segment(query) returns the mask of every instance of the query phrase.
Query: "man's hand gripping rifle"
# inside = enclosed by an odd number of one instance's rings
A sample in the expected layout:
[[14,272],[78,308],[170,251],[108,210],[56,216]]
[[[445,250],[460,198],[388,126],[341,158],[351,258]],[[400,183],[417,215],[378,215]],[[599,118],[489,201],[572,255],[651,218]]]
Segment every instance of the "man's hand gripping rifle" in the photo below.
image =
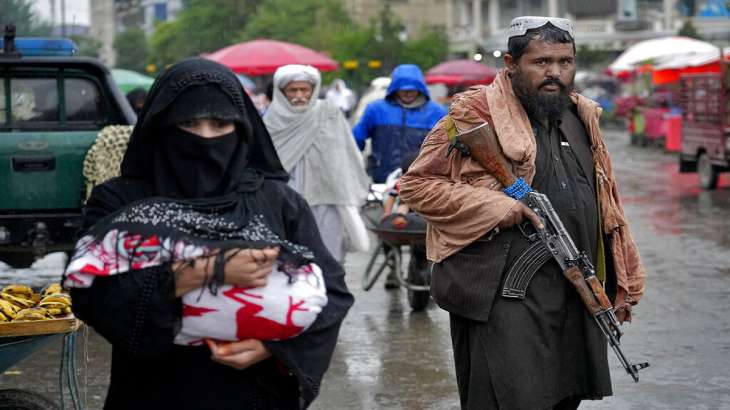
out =
[[540,229],[534,225],[534,232],[530,233],[520,224],[520,229],[534,243],[518,259],[508,271],[502,291],[502,297],[523,299],[530,280],[537,270],[551,258],[555,259],[561,268],[565,277],[573,284],[585,306],[594,318],[626,371],[638,382],[638,371],[649,366],[647,362],[633,364],[626,358],[620,347],[620,338],[623,334],[611,303],[595,273],[595,269],[586,253],[578,250],[547,196],[531,189],[523,179],[514,176],[503,154],[495,134],[487,122],[467,132],[458,134],[454,132],[450,133],[451,145],[449,152],[454,148],[460,151],[462,155],[469,155],[483,167],[505,187],[504,192],[515,199],[523,201],[540,219],[544,227]]

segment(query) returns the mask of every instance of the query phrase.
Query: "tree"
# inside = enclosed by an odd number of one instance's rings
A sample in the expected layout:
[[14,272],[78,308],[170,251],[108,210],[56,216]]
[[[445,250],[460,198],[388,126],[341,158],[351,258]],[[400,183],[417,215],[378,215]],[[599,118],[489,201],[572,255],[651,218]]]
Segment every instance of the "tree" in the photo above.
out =
[[50,36],[52,29],[52,25],[42,21],[34,12],[31,7],[31,2],[27,0],[2,0],[0,8],[0,28],[4,29],[4,25],[12,23],[16,25],[16,36]]
[[255,15],[260,0],[191,0],[188,7],[181,12],[176,20],[158,24],[151,39],[151,58],[150,62],[162,66],[176,62],[185,58],[216,50],[234,43],[243,27],[245,27],[250,18]]
[[691,19],[687,19],[683,24],[678,33],[678,35],[697,39],[702,40],[701,36],[692,23]]
[[417,38],[406,43],[401,58],[402,62],[408,62],[419,65],[424,71],[446,60],[448,53],[448,38],[444,30],[431,29],[429,30],[422,30],[421,35]]
[[304,45],[321,51],[332,44],[333,35],[342,33],[348,28],[352,28],[353,24],[340,0],[263,0],[256,14],[239,34],[238,40],[244,41],[263,38],[286,41]]
[[593,49],[586,45],[579,45],[576,54],[576,65],[582,69],[604,67],[610,63],[615,56],[613,51],[601,49]]
[[117,34],[113,44],[117,54],[116,66],[122,68],[138,71],[144,71],[148,55],[148,43],[144,31],[139,27],[131,27],[125,31]]
[[102,45],[101,41],[89,36],[83,36],[73,35],[69,37],[74,41],[78,48],[78,55],[88,57],[99,58],[99,56]]

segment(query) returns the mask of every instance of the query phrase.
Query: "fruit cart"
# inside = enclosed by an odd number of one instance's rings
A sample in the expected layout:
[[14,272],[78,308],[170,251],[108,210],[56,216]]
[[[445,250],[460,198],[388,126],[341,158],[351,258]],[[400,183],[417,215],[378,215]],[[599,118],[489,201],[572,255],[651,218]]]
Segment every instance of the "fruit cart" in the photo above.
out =
[[[31,292],[29,287],[12,285],[0,291],[0,314],[4,314],[4,320],[0,322],[0,374],[53,341],[62,341],[62,349],[59,372],[60,409],[65,409],[68,395],[74,410],[81,409],[76,378],[75,350],[76,344],[76,333],[82,322],[74,317],[70,310],[70,298],[61,291],[53,291],[44,294],[42,299],[40,294],[31,294],[25,302],[35,305],[28,309],[10,310],[9,301],[20,302],[17,297],[5,291],[10,287],[24,288]],[[58,405],[39,394],[23,389],[0,389],[0,410],[12,409],[23,410],[39,410],[58,409]],[[47,314],[52,308],[52,304],[58,304],[60,300],[68,304],[61,311],[47,317],[35,318],[28,316],[22,317],[25,310],[34,314],[44,309]],[[31,303],[31,296],[35,299]]]
[[[62,338],[63,346],[59,375],[60,399],[61,409],[65,409],[64,391],[66,387],[74,410],[81,409],[76,379],[75,356],[76,332],[81,323],[77,318],[70,317],[36,322],[22,322],[0,323],[0,373],[5,371],[52,341]],[[43,396],[26,390],[14,389],[0,390],[0,409],[23,409],[34,410],[58,408],[56,404],[50,401]]]

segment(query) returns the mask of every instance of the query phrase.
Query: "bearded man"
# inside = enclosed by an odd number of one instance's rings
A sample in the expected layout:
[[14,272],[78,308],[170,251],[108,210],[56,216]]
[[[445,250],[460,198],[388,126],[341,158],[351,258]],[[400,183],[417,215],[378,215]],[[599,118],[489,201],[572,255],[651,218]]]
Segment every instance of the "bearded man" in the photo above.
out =
[[369,180],[362,166],[362,159],[348,123],[340,109],[334,104],[317,98],[321,85],[320,71],[310,66],[298,65],[288,65],[278,68],[273,77],[273,99],[264,117],[264,122],[271,136],[283,167],[290,175],[289,185],[304,197],[312,210],[325,246],[335,259],[344,264],[346,249],[368,250],[367,232],[359,215],[359,206],[367,197]]
[[541,266],[533,276],[523,300],[500,297],[504,274],[530,243],[517,225],[529,220],[539,226],[540,220],[528,207],[505,194],[497,179],[466,154],[450,146],[448,134],[464,132],[487,122],[496,135],[506,160],[515,175],[524,178],[534,189],[548,196],[578,248],[587,253],[614,304],[619,322],[631,321],[631,309],[644,293],[644,270],[622,208],[605,143],[599,129],[600,106],[572,90],[575,71],[575,51],[572,23],[566,19],[539,17],[519,17],[511,22],[505,65],[492,85],[473,88],[455,98],[448,116],[440,121],[426,138],[418,157],[401,181],[401,197],[428,221],[427,255],[434,263],[430,290],[438,305],[449,311],[457,379],[462,409],[576,409],[584,399],[598,399],[612,394],[608,365],[606,339],[554,259]]

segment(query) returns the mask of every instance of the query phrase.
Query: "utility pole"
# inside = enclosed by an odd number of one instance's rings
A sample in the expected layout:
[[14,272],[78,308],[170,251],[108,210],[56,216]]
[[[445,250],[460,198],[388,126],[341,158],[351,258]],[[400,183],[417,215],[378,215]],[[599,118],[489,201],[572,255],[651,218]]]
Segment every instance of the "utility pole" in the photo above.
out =
[[65,0],[61,0],[61,35],[62,37],[66,37],[66,13]]
[[56,1],[54,0],[49,0],[50,12],[51,21],[55,26],[57,17],[56,10]]

